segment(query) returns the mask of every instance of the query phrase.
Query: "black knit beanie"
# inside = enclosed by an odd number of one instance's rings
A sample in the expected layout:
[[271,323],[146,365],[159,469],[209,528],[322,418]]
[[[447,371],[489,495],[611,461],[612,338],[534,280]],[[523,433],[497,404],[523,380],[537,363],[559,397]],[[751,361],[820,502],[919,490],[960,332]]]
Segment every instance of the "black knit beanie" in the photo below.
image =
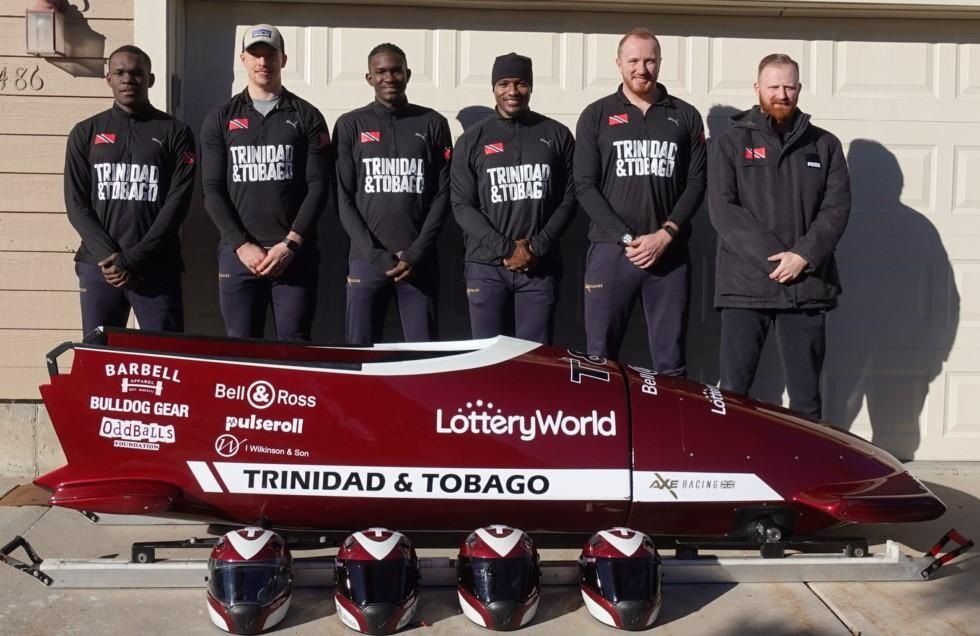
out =
[[495,59],[492,70],[492,85],[495,85],[500,79],[509,78],[516,78],[526,81],[529,85],[533,85],[532,59],[512,52],[507,54],[499,56]]

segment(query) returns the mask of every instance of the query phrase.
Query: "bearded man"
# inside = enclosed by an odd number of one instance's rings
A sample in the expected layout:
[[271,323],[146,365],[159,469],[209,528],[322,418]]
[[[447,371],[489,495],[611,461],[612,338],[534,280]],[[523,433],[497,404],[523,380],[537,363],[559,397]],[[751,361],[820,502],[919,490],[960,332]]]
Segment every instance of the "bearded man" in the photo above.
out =
[[801,88],[798,63],[785,54],[773,54],[761,59],[754,88],[760,104],[733,117],[733,125],[709,145],[708,203],[711,221],[718,233],[716,268],[715,305],[721,312],[720,388],[747,395],[754,379],[762,349],[770,328],[775,328],[792,410],[817,419],[821,416],[820,376],[825,352],[825,317],[842,291],[833,252],[846,226],[850,209],[849,177],[840,141],[834,135],[810,123],[810,116],[796,108]]
[[638,297],[642,301],[652,368],[662,375],[686,375],[685,341],[689,293],[690,259],[687,245],[690,234],[690,222],[704,199],[706,158],[704,128],[698,109],[673,95],[658,81],[662,60],[659,39],[647,29],[637,28],[621,37],[615,59],[623,81],[616,92],[587,106],[577,124],[574,176],[578,201],[591,220],[588,235],[590,242],[584,279],[584,310],[588,355],[618,359],[632,307]]

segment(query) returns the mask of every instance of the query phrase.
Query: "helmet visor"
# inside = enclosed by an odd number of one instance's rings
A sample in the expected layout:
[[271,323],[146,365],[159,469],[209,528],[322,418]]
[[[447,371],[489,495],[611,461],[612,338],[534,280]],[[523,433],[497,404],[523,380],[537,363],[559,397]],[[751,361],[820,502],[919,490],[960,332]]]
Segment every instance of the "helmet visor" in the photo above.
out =
[[459,582],[478,599],[487,604],[499,601],[514,601],[522,603],[528,599],[538,582],[533,562],[528,556],[511,558],[479,558],[459,557]]
[[269,603],[285,590],[291,581],[291,571],[275,561],[251,563],[230,562],[217,562],[211,569],[208,586],[212,596],[224,605],[246,604],[250,603],[262,605]]
[[601,593],[603,597],[613,602],[628,601],[650,601],[655,599],[659,593],[660,577],[660,562],[654,558],[612,558],[596,557],[594,563],[588,562],[584,565],[584,578]]
[[417,587],[418,577],[416,569],[409,563],[403,560],[363,561],[352,561],[348,560],[336,568],[336,584],[340,592],[360,606],[375,603],[400,603],[407,599]]

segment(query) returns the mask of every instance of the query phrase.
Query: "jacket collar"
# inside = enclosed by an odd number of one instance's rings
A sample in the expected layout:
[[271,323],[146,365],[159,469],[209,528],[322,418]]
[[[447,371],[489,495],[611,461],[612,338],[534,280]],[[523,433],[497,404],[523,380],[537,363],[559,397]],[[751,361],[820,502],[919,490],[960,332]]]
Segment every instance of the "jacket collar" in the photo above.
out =
[[134,112],[128,112],[119,106],[119,104],[114,101],[111,110],[113,115],[125,119],[130,119],[136,121],[144,121],[155,118],[154,117],[156,110],[152,105],[148,104],[146,109]]
[[[675,105],[673,99],[669,94],[665,86],[658,82],[656,88],[654,97],[653,106],[668,107],[673,108]],[[614,95],[625,105],[633,105],[625,93],[621,82]]]
[[[295,96],[283,86],[279,96],[279,102],[277,106],[277,110],[295,110]],[[247,106],[254,107],[254,102],[250,95],[246,86],[240,94],[240,97]]]
[[494,106],[494,117],[496,121],[505,126],[515,126],[519,125],[526,126],[530,125],[537,116],[535,112],[529,109],[519,113],[516,117],[509,118],[502,116],[498,110]]
[[407,101],[399,107],[391,110],[376,100],[373,100],[369,106],[376,115],[383,117],[390,117],[397,118],[404,117],[411,106],[410,102]]
[[[764,135],[774,137],[778,137],[772,125],[772,120],[770,116],[762,111],[758,104],[750,109],[737,114],[732,117],[733,126],[755,130]],[[798,109],[792,126],[784,136],[784,145],[797,138],[809,125],[810,115]]]

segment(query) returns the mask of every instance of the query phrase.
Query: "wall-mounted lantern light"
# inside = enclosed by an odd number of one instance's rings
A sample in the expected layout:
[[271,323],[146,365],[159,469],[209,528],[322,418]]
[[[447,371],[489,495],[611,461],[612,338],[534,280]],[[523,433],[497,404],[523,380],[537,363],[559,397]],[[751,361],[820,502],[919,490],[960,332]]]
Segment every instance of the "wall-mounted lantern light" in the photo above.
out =
[[64,19],[65,0],[37,0],[34,7],[26,10],[26,53],[44,57],[64,56],[65,52]]

